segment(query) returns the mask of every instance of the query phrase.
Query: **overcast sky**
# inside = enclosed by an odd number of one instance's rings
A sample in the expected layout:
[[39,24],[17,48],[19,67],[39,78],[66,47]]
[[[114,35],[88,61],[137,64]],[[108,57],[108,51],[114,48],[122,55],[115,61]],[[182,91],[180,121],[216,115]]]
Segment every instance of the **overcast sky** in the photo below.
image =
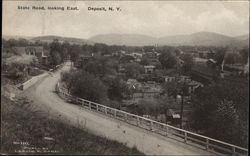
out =
[[[52,35],[66,36],[70,37],[87,38],[98,34],[117,33],[141,34],[148,35],[155,37],[167,36],[181,34],[188,34],[203,31],[215,32],[231,36],[243,35],[249,33],[249,1],[217,1],[213,2],[209,1],[160,1],[156,2],[150,1],[125,1],[121,2],[115,1],[102,2],[71,1],[73,2],[65,1],[60,2],[58,1],[8,1],[3,1],[3,35],[20,35],[29,36]],[[72,6],[72,7],[76,6],[80,9],[77,11],[63,11],[59,10],[55,11],[45,10],[45,11],[23,10],[18,10],[17,6],[46,6],[65,6],[63,7]],[[122,11],[88,11],[88,7],[120,7]]]

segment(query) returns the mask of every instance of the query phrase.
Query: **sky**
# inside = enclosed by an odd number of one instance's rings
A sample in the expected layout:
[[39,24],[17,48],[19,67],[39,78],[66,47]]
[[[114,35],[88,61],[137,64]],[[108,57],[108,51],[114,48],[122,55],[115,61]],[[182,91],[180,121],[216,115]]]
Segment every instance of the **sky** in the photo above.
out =
[[[231,36],[235,36],[249,34],[249,1],[105,1],[46,1],[3,1],[3,25],[2,29],[3,35],[20,36],[34,36],[55,35],[68,37],[87,38],[95,35],[112,33],[127,34],[140,34],[158,37],[169,36],[183,34],[189,34],[202,31],[213,32]],[[115,10],[118,6],[121,11],[94,11],[88,10],[89,7],[96,8],[104,7],[107,9],[112,6]],[[59,10],[48,10],[47,6],[64,7],[65,11]],[[46,10],[31,10],[32,6],[44,6]],[[31,8],[28,10],[22,10],[18,9],[18,6],[27,6]],[[74,7],[78,7],[77,11],[70,10],[66,10],[66,6]]]

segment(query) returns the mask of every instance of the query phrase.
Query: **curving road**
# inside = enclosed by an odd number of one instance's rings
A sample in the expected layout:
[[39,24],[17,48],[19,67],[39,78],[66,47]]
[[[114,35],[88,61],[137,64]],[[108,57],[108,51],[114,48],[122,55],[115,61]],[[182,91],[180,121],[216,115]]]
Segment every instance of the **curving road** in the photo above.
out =
[[129,147],[136,146],[138,150],[148,155],[211,155],[213,154],[204,150],[186,144],[176,140],[161,136],[140,128],[136,127],[115,119],[110,118],[100,114],[83,109],[78,106],[71,104],[67,103],[60,98],[58,96],[54,91],[55,90],[55,86],[59,79],[61,71],[68,70],[70,67],[70,63],[66,63],[61,70],[57,72],[52,75],[49,74],[36,84],[25,91],[24,91],[23,95],[25,95],[32,100],[34,105],[39,109],[48,114],[49,117],[53,117],[66,123],[74,125],[86,130],[96,135],[105,137],[111,140],[115,140],[119,142],[124,143]]

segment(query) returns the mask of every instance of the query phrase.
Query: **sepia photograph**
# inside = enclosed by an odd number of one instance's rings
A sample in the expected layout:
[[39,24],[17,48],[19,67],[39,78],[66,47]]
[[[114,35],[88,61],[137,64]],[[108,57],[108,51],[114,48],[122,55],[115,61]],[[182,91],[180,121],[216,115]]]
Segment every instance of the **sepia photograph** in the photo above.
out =
[[214,1],[204,0],[187,1],[183,0],[124,0],[120,1],[110,0],[105,1],[71,0],[2,0],[2,7],[1,84],[1,155],[159,155],[165,156],[182,155],[216,155],[247,156],[249,144],[249,8],[250,1],[246,0],[218,0]]

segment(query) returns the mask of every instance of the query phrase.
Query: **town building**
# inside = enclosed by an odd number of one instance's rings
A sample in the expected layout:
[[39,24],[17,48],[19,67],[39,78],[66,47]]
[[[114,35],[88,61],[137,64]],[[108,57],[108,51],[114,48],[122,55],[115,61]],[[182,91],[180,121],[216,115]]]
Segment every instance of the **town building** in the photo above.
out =
[[146,65],[148,66],[144,66],[145,72],[146,74],[150,74],[153,73],[154,69],[155,71],[155,66],[153,65]]
[[44,50],[42,46],[28,46],[26,47],[25,48],[26,54],[29,55],[37,56],[38,58],[42,58],[40,57],[44,56]]
[[176,77],[174,76],[164,76],[165,78],[165,82],[172,82],[176,80]]
[[79,68],[80,67],[84,66],[85,65],[89,62],[89,60],[93,59],[93,55],[91,53],[90,55],[80,54],[76,61],[74,62],[74,66]]

